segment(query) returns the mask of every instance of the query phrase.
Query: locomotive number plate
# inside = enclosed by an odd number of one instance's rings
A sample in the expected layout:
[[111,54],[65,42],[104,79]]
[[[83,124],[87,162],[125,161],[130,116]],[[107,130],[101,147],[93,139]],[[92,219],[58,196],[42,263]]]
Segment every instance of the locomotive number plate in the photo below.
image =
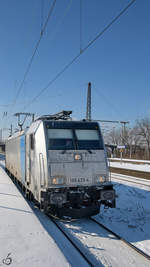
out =
[[85,183],[89,182],[89,178],[70,178],[70,183]]

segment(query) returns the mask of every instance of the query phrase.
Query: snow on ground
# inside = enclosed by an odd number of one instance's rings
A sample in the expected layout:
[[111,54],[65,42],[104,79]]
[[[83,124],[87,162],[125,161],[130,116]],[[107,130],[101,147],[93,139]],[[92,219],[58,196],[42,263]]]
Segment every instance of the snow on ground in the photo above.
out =
[[136,177],[127,175],[125,175],[117,173],[111,172],[110,177],[111,175],[111,180],[114,180],[115,179],[119,181],[120,183],[120,180],[123,180],[133,184],[133,183],[141,185],[140,188],[146,188],[142,186],[144,185],[150,188],[150,180]]
[[33,203],[31,204],[34,211],[34,212],[43,226],[46,230],[56,242],[58,246],[61,250],[62,252],[68,260],[71,266],[74,267],[80,266],[85,267],[89,266],[87,263],[76,249],[64,235],[50,219],[50,218],[40,211],[38,208],[34,207]]
[[[0,253],[0,266],[4,266],[3,259],[6,259],[8,254],[11,253],[8,257],[12,258],[11,266],[31,267],[52,266],[68,266],[69,264],[66,258],[73,257],[74,266],[86,266],[81,264],[77,264],[76,255],[72,251],[68,244],[64,243],[64,238],[57,232],[55,227],[48,220],[46,216],[39,211],[34,210],[35,214],[23,198],[1,167],[0,170]],[[150,255],[150,232],[149,228],[150,224],[150,192],[146,186],[137,185],[123,181],[115,181],[114,186],[117,196],[117,207],[114,209],[107,209],[101,208],[101,213],[96,216],[96,219],[130,242],[141,249],[146,253]],[[93,258],[94,266],[150,266],[145,259],[138,255],[134,256],[134,252],[131,252],[123,246],[120,245],[119,241],[105,231],[100,229],[99,227],[85,219],[66,225],[74,234],[76,241],[81,243],[85,250],[85,253],[89,255]],[[69,256],[65,258],[63,254],[67,249]],[[61,243],[58,248],[55,241]]]
[[43,227],[25,200],[10,179],[2,168],[0,168],[0,266],[5,266],[7,262],[12,260],[11,265],[15,267],[19,266],[24,267],[34,267],[65,266],[69,266],[68,262],[52,238]]
[[[146,164],[144,163],[150,164],[150,161],[148,160],[143,160],[129,159],[123,158],[122,157],[122,161],[125,161],[134,162],[132,163],[136,162]],[[116,161],[120,161],[121,159],[119,158],[109,158],[109,160],[114,161],[112,160]]]
[[[116,202],[116,208],[112,209],[104,209],[103,205],[100,212],[95,218],[102,223],[125,239],[130,242],[137,247],[150,256],[150,204],[150,194],[149,189],[146,185],[142,185],[134,184],[134,180],[138,180],[138,178],[133,177],[133,182],[119,181],[115,180],[114,185],[116,192],[117,197]],[[75,237],[78,244],[80,240],[80,245],[84,246],[87,250],[84,252],[89,254],[93,259],[96,267],[97,265],[97,260],[104,266],[133,266],[150,266],[149,262],[145,265],[143,257],[143,263],[139,262],[139,258],[136,263],[136,261],[128,262],[131,258],[131,252],[126,252],[129,254],[122,256],[122,248],[120,252],[120,244],[117,244],[117,250],[116,245],[111,239],[111,235],[109,236],[101,230],[99,231],[94,224],[94,228],[89,222],[85,220],[78,222],[73,223],[69,224],[66,224],[66,226],[69,230]],[[143,179],[139,179],[141,183],[150,184],[150,182]],[[140,166],[139,165],[132,165],[132,169]],[[145,164],[140,168],[145,170]],[[117,251],[117,257],[118,263],[116,260],[116,249]],[[114,181],[114,178],[112,173],[112,177]],[[115,162],[114,164],[120,164]],[[110,249],[114,248],[114,251]],[[116,175],[119,177],[119,174]],[[106,241],[109,240],[109,243]]]
[[150,165],[146,164],[138,164],[126,163],[122,161],[123,162],[119,161],[121,162],[111,162],[110,160],[109,165],[111,167],[126,169],[137,170],[139,171],[150,172]]
[[129,247],[126,244],[119,240],[113,235],[92,221],[88,219],[81,219],[83,220],[78,220],[74,222],[66,223],[61,223],[61,225],[74,240],[84,253],[92,262],[94,266],[117,267],[121,267],[119,266],[125,267],[130,266],[135,267],[149,267],[149,261]]
[[[95,217],[110,229],[115,232],[128,241],[142,250],[147,254],[150,255],[150,192],[148,187],[139,185],[129,182],[121,181],[117,182],[117,179],[114,183],[114,187],[116,191],[117,196],[116,203],[116,208],[112,209],[107,209],[101,208],[101,213]],[[113,179],[113,173],[112,176]]]

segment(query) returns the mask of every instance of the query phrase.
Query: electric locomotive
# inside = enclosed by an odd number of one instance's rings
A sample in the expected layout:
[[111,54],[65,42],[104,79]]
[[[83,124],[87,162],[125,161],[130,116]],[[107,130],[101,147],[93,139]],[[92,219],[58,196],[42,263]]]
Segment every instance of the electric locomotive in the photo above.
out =
[[107,162],[107,158],[103,139],[98,122],[84,120],[80,121],[72,121],[70,115],[72,111],[63,111],[54,115],[48,115],[40,117],[33,122],[30,127],[23,131],[17,132],[6,141],[6,168],[17,180],[22,186],[29,198],[33,198],[40,206],[44,211],[60,218],[64,217],[74,218],[78,218],[90,216],[99,213],[101,204],[102,206],[115,208],[115,191],[109,177],[109,172]]

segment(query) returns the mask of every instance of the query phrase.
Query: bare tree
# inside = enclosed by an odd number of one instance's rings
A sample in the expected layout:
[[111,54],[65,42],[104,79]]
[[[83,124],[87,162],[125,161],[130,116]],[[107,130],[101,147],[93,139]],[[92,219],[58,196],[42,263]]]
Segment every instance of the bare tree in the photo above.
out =
[[109,144],[120,145],[121,143],[121,130],[119,129],[115,130],[114,128],[109,134],[107,138],[108,138],[108,142]]
[[135,155],[136,151],[136,150],[140,142],[140,136],[138,135],[138,131],[136,127],[132,128],[126,128],[124,132],[124,135],[122,136],[123,142],[124,146],[125,145],[129,152],[129,157],[132,158],[132,153],[134,153]]
[[115,129],[112,130],[107,137],[107,144],[116,145],[124,145],[126,149],[125,148],[124,155],[125,155],[131,158],[132,158],[132,155],[134,155],[134,157],[138,157],[137,152],[138,154],[140,150],[138,151],[140,144],[141,140],[141,136],[139,134],[139,127],[135,126],[137,127],[131,128],[124,128],[115,130]]
[[150,119],[148,118],[144,118],[142,119],[137,121],[137,123],[138,135],[142,137],[143,141],[145,141],[146,147],[147,145],[147,152],[149,160],[150,158]]
[[[130,157],[131,159],[133,155],[135,159],[136,158],[144,158],[145,156],[145,151],[147,152],[146,157],[146,158],[150,159],[150,120],[149,118],[145,118],[137,121],[135,127],[131,128],[123,127],[125,128],[119,129],[114,129],[110,132],[109,132],[105,138],[105,143],[112,146],[114,145],[118,146],[119,145],[124,145],[126,148],[124,152],[124,155]],[[117,155],[118,154],[118,150],[116,150]]]

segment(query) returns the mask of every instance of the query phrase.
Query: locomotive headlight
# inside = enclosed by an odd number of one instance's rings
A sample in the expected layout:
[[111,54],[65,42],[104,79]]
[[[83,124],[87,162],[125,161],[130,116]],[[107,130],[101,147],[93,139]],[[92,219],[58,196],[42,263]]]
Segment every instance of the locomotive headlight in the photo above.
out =
[[65,177],[52,177],[51,180],[52,184],[55,185],[61,185],[65,183]]
[[101,183],[105,182],[105,178],[106,180],[105,176],[97,175],[95,178],[95,182],[97,183]]
[[82,158],[81,154],[75,154],[74,157],[75,160],[82,160]]

